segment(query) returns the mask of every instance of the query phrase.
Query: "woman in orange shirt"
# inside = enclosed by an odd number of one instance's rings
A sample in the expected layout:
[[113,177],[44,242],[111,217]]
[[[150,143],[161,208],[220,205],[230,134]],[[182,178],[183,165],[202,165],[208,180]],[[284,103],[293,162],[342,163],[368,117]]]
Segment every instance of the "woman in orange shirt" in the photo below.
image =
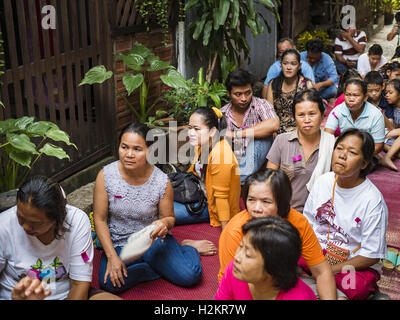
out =
[[252,219],[262,218],[270,216],[279,216],[290,222],[299,232],[302,242],[302,257],[312,273],[312,277],[316,279],[316,290],[320,299],[336,299],[336,288],[335,281],[330,266],[326,260],[321,247],[311,226],[305,216],[290,207],[290,200],[292,195],[292,191],[289,179],[285,173],[281,170],[265,169],[257,172],[249,176],[245,181],[242,193],[246,208],[242,211],[233,217],[222,231],[219,241],[219,251],[220,269],[218,277],[219,281],[222,279],[225,269],[233,259],[237,249],[243,237],[242,226]]
[[191,216],[187,211],[185,206],[177,202],[174,202],[174,208],[176,220],[176,224],[189,224],[203,222],[210,222],[211,226],[224,228],[227,223],[239,210],[240,184],[240,175],[238,163],[229,144],[224,139],[222,132],[226,127],[226,119],[217,108],[201,107],[193,112],[189,120],[189,143],[195,147],[195,156],[188,171],[193,173],[200,178],[203,190],[206,195],[208,205],[200,216]]

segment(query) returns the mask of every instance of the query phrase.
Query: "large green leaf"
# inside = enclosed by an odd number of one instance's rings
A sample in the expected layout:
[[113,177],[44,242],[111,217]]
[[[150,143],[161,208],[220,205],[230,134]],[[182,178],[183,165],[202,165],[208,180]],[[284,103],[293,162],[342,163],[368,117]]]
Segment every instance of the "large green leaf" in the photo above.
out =
[[11,159],[20,165],[31,168],[30,167],[32,161],[33,155],[25,152],[21,152],[13,151],[8,154],[10,158]]
[[[221,0],[220,3],[220,5],[218,13],[218,21],[219,25],[224,25],[230,8],[230,0]],[[254,0],[249,0],[252,1]]]
[[232,0],[232,13],[231,26],[229,26],[233,29],[235,29],[237,25],[239,17],[239,1],[241,0]]
[[164,84],[175,89],[183,88],[189,91],[189,87],[185,79],[178,71],[174,69],[169,69],[166,75],[160,75],[160,78]]
[[209,42],[211,30],[212,30],[212,22],[210,19],[206,24],[204,28],[203,41],[203,46],[207,46]]
[[113,73],[112,71],[107,71],[105,67],[103,65],[99,65],[99,66],[94,67],[88,71],[85,75],[84,79],[79,83],[79,86],[86,84],[89,84],[102,83],[112,77]]
[[184,9],[185,11],[189,9],[195,5],[198,4],[199,1],[197,0],[188,0],[190,1],[186,2]]
[[208,96],[212,99],[215,104],[215,105],[218,109],[221,108],[221,101],[219,97],[220,96],[215,95],[217,94],[212,93],[208,93]]
[[138,42],[136,42],[129,52],[128,55],[138,55],[142,57],[143,59],[147,59],[145,58],[152,53],[150,49]]
[[129,95],[136,89],[141,86],[144,80],[144,77],[142,73],[139,73],[135,75],[131,74],[128,74],[124,75],[122,80],[124,84]]
[[261,20],[260,16],[257,16],[255,21],[256,23],[257,30],[258,34],[261,34],[265,32],[265,29],[264,28],[262,18]]
[[50,143],[47,143],[38,151],[49,156],[53,156],[58,158],[59,159],[66,159],[64,158],[70,159],[66,152],[60,147],[54,145]]
[[57,128],[58,129],[55,128],[48,130],[45,134],[47,137],[55,141],[61,141],[67,144],[67,145],[71,145],[75,147],[76,150],[77,148],[78,147],[74,144],[70,142],[70,140],[69,135],[65,132]]
[[47,131],[51,129],[55,129],[59,130],[58,126],[54,123],[47,121],[40,121],[32,123],[26,128],[25,133],[30,136],[36,136],[44,137]]
[[150,63],[150,69],[149,67],[148,71],[157,71],[166,69],[171,68],[173,67],[167,62],[159,60],[152,60]]
[[275,7],[274,3],[270,0],[258,0],[258,2],[267,7],[273,9],[271,8],[275,8]]
[[192,36],[194,40],[198,40],[198,39],[200,35],[203,30],[204,24],[205,26],[206,19],[208,15],[208,13],[204,13],[200,21],[197,24]]
[[27,152],[33,154],[38,154],[36,150],[36,145],[30,141],[30,139],[27,135],[22,133],[20,134],[8,133],[7,135],[7,139],[11,146],[20,151]]
[[145,58],[138,54],[130,53],[132,54],[121,54],[121,53],[116,56],[120,59],[130,68],[137,71],[142,71],[142,67],[145,62]]
[[249,26],[250,30],[252,33],[254,38],[256,38],[258,36],[258,32],[257,27],[255,20],[249,19],[247,19],[247,25]]
[[15,123],[17,119],[11,118],[1,121],[0,122],[0,134],[6,134],[7,132],[11,132],[17,130],[17,128],[15,125]]
[[256,16],[256,12],[254,8],[254,0],[247,0],[247,4],[249,12],[249,15],[247,17],[253,20],[255,20]]
[[31,136],[45,136],[45,134],[48,130],[53,129],[59,129],[57,125],[51,122],[43,121],[40,121],[32,123],[26,128],[25,133]]
[[26,129],[26,127],[33,123],[35,118],[34,117],[30,117],[24,116],[25,117],[18,118],[15,122],[15,127],[22,131]]
[[219,21],[219,9],[220,8],[216,7],[212,9],[214,10],[212,12],[213,20],[213,27],[215,31],[219,29],[220,28]]

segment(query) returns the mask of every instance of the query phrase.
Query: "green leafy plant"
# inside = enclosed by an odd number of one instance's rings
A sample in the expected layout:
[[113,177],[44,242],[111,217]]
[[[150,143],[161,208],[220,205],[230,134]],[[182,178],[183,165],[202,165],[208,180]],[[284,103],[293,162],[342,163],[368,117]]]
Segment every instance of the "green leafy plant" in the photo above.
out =
[[25,181],[29,173],[40,158],[44,155],[55,157],[59,159],[69,159],[68,154],[60,147],[55,145],[49,141],[63,142],[68,145],[72,145],[77,149],[76,145],[70,142],[68,134],[61,130],[56,124],[45,121],[35,121],[34,117],[29,117],[25,116],[17,119],[10,118],[0,122],[0,175],[3,177],[0,180],[0,193],[17,188]]
[[392,0],[392,9],[395,11],[400,10],[400,0]]
[[187,88],[170,89],[164,87],[163,99],[170,108],[169,111],[169,115],[175,119],[180,124],[186,124],[192,111],[199,107],[213,106],[220,108],[224,99],[227,99],[227,92],[224,84],[217,81],[216,80],[211,83],[204,80],[204,71],[201,67],[198,72],[196,80],[192,79],[186,80]]
[[319,39],[323,42],[324,46],[324,49],[325,47],[333,42],[330,38],[328,33],[322,30],[315,30],[310,32],[308,31],[303,32],[299,35],[296,41],[296,46],[299,51],[305,51],[307,42],[312,39]]
[[383,8],[385,12],[389,13],[393,12],[394,7],[395,3],[398,3],[398,1],[388,0],[383,0],[382,2]]
[[[166,74],[161,74],[160,78],[163,83],[168,86],[176,89],[180,88],[189,89],[183,76],[171,65],[167,62],[161,61],[159,57],[155,55],[152,51],[137,41],[130,51],[125,54],[117,54],[117,57],[121,59],[127,67],[137,73],[128,73],[123,76],[122,81],[127,91],[123,93],[117,92],[118,95],[123,98],[126,104],[132,111],[139,122],[145,123],[148,119],[153,109],[161,99],[161,96],[157,97],[150,106],[148,103],[148,97],[152,79],[152,74],[159,71],[166,70]],[[105,67],[101,65],[92,68],[86,73],[84,78],[79,85],[101,83],[111,78],[114,72],[107,71]],[[136,89],[139,89],[139,109],[135,108],[128,98]]]
[[[168,13],[169,13],[170,5],[174,5],[175,1],[161,0],[135,0],[134,3],[135,9],[139,14],[142,18],[147,31],[151,30],[151,23],[161,28],[161,32],[164,34],[163,44],[166,45],[168,44],[169,40],[170,23]],[[177,8],[173,7],[172,10],[177,10],[178,21],[185,21],[185,0],[178,0],[177,4],[178,4]]]
[[210,82],[219,57],[219,65],[222,69],[223,56],[226,56],[226,61],[234,62],[240,66],[243,58],[249,62],[250,49],[246,37],[246,29],[248,26],[254,37],[265,32],[263,21],[269,32],[272,31],[266,18],[255,9],[255,4],[260,4],[273,13],[277,20],[280,21],[278,10],[281,1],[263,0],[188,0],[185,6],[186,11],[190,9],[195,10],[194,18],[189,27],[189,32],[192,38],[190,43],[191,53],[197,53],[199,58],[207,63],[206,80]]

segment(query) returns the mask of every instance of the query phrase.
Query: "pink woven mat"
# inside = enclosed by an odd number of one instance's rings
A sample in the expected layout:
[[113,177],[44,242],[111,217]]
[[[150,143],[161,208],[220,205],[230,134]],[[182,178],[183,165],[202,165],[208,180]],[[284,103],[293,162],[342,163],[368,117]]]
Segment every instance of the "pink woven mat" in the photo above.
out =
[[[161,278],[156,280],[140,284],[118,295],[125,300],[212,300],[215,295],[218,288],[218,281],[217,276],[219,268],[218,254],[213,256],[201,256],[202,269],[202,280],[196,286],[189,288],[184,288],[176,286],[169,282]],[[180,242],[185,239],[201,240],[206,239],[212,241],[218,249],[218,243],[220,232],[220,228],[211,227],[208,223],[201,223],[192,225],[176,226],[172,229],[172,233],[176,239]],[[95,250],[92,284],[95,288],[99,288],[98,277],[98,273],[101,251]]]
[[[396,172],[384,167],[380,167],[367,177],[373,182],[383,195],[389,211],[388,226],[386,234],[387,246],[400,248],[400,172]],[[378,285],[381,292],[387,294],[393,300],[400,300],[400,272],[394,270],[392,271],[383,270],[383,273],[379,282]],[[400,158],[393,162],[400,169]]]

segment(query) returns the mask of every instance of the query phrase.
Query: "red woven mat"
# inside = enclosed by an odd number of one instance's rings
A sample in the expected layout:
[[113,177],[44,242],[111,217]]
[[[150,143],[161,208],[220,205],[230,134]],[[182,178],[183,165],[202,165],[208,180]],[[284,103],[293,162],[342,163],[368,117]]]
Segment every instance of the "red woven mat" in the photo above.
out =
[[[118,295],[125,300],[212,300],[215,295],[218,288],[218,281],[217,276],[219,268],[218,254],[213,256],[201,256],[202,270],[202,280],[196,286],[189,288],[184,288],[176,286],[169,282],[161,278],[156,280],[140,284]],[[172,233],[176,239],[180,242],[185,239],[201,240],[206,239],[212,241],[218,248],[218,243],[220,232],[220,228],[211,227],[208,223],[202,223],[193,225],[177,226],[172,229]],[[93,274],[92,284],[95,288],[99,288],[98,279],[98,273],[101,251],[95,250]]]
[[[384,167],[380,167],[367,177],[373,182],[383,195],[389,211],[388,226],[386,234],[387,246],[400,248],[400,172],[396,172]],[[400,300],[400,272],[396,271],[390,271],[384,270],[378,285],[381,292],[387,294],[393,300]],[[400,171],[400,159],[398,159],[394,162]]]

